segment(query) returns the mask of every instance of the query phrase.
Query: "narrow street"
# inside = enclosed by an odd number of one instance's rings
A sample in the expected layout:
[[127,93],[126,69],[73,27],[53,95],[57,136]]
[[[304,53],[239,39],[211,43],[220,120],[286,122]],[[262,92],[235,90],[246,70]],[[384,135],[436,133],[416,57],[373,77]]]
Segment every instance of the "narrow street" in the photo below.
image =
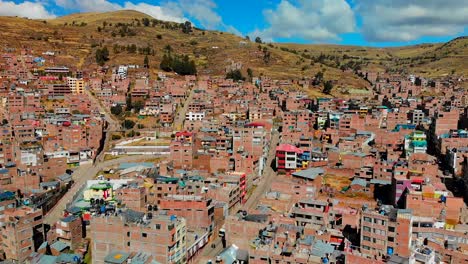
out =
[[245,204],[244,203],[243,209],[248,210],[255,209],[258,204],[260,198],[270,189],[272,181],[275,179],[276,173],[271,166],[271,165],[275,158],[276,148],[279,141],[279,132],[273,132],[272,135],[272,139],[271,139],[269,152],[263,174],[261,178],[259,183],[256,188],[252,193]]
[[104,158],[105,154],[104,154],[110,147],[111,138],[112,132],[121,130],[120,129],[120,122],[104,107],[101,103],[89,90],[85,89],[86,94],[87,94],[91,101],[93,105],[93,106],[97,107],[100,113],[104,113],[104,118],[107,122],[107,127],[104,142],[103,147],[101,151],[96,158],[96,162],[102,162]]
[[188,106],[192,103],[193,99],[194,93],[195,88],[191,88],[189,92],[189,95],[184,102],[183,107],[179,108],[176,115],[174,119],[173,126],[174,130],[178,131],[183,129],[185,118],[188,108]]

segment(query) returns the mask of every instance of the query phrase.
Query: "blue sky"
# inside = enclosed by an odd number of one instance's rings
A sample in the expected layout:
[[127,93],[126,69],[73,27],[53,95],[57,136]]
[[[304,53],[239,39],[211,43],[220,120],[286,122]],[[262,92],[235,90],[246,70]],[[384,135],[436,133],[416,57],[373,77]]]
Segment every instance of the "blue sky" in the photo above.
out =
[[468,34],[468,0],[317,0],[152,0],[28,0],[0,0],[0,15],[14,15],[35,18],[48,18],[65,15],[70,13],[95,11],[99,12],[123,9],[132,9],[147,13],[155,18],[180,22],[189,20],[199,27],[227,31],[243,36],[248,35],[253,39],[258,36],[267,41],[309,43],[328,43],[352,45],[385,46],[394,46],[433,42],[444,42],[459,36]]

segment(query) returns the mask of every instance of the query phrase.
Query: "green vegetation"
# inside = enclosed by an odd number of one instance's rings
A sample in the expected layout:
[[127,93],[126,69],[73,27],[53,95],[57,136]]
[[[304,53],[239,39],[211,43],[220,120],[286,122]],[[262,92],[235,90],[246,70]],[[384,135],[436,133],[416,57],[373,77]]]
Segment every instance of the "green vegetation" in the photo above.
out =
[[96,63],[101,66],[103,66],[109,59],[109,52],[107,48],[108,47],[105,47],[101,49],[98,48],[96,51],[95,57],[96,59]]
[[123,109],[122,110],[122,106],[118,105],[114,106],[113,105],[110,109],[112,114],[118,116],[122,113]]
[[186,22],[181,24],[180,27],[182,28],[182,32],[186,34],[190,34],[188,33],[192,32],[192,26],[191,22],[187,21]]
[[122,138],[121,135],[115,134],[113,134],[111,138],[113,140],[120,140]]
[[147,54],[144,59],[143,66],[144,64],[144,68],[149,68],[149,60]]
[[233,79],[235,81],[240,81],[240,80],[244,81],[245,79],[245,78],[242,74],[240,70],[233,70],[229,72],[226,75],[226,79]]
[[326,94],[331,94],[332,88],[333,90],[333,85],[331,81],[326,81],[324,85],[323,93],[324,92]]
[[168,53],[164,54],[162,60],[160,64],[160,68],[165,71],[167,72],[171,72],[172,71],[178,73],[176,74],[185,75],[194,75],[197,73],[196,66],[194,60],[190,60],[188,56],[189,55],[172,55],[171,52],[166,52]]
[[134,121],[127,119],[123,121],[122,124],[123,128],[126,129],[132,129],[135,125],[136,123]]
[[247,69],[247,74],[250,79],[251,81],[253,77],[253,70],[250,68]]

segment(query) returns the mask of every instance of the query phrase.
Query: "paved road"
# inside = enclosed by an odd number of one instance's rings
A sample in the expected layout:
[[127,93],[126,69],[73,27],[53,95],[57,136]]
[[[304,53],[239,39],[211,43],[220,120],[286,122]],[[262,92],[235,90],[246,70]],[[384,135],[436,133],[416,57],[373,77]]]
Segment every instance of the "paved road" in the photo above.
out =
[[174,130],[182,130],[183,128],[184,123],[186,114],[188,110],[188,106],[192,103],[193,99],[194,93],[195,88],[191,88],[189,92],[189,96],[187,98],[184,103],[184,106],[178,110],[173,123]]
[[273,161],[275,157],[276,147],[279,141],[279,132],[272,132],[272,138],[270,144],[270,148],[265,168],[263,174],[257,187],[252,193],[245,204],[243,206],[243,210],[255,209],[258,204],[259,200],[266,192],[270,190],[271,184],[275,177],[276,173],[270,165]]
[[[219,237],[215,237],[213,241],[205,246],[202,252],[199,256],[210,257],[214,260],[213,261],[215,260],[216,256],[218,256],[224,249],[222,246],[221,240]],[[213,243],[217,247],[213,248],[212,247]]]
[[72,187],[60,200],[45,216],[44,221],[45,223],[52,224],[59,220],[63,212],[66,208],[69,202],[73,201],[73,197],[87,181],[93,179],[96,174],[101,170],[107,167],[111,167],[119,164],[123,162],[133,162],[142,161],[149,158],[147,155],[137,155],[133,156],[128,156],[116,159],[106,161],[98,163],[94,165],[83,165],[74,171],[72,177],[75,183]]

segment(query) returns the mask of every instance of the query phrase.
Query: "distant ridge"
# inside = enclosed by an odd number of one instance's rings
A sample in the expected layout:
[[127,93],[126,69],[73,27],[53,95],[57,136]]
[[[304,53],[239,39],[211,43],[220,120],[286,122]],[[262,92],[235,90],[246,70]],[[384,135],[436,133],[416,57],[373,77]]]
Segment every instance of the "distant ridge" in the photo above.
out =
[[[446,43],[426,44],[388,48],[317,44],[271,43],[254,43],[255,36],[250,36],[250,40],[225,32],[195,29],[187,34],[182,31],[180,23],[162,21],[140,12],[132,10],[120,10],[106,13],[78,13],[47,20],[36,20],[14,17],[0,17],[2,28],[2,38],[0,38],[0,47],[18,48],[29,47],[39,54],[49,50],[57,51],[57,55],[54,59],[56,64],[70,65],[92,69],[96,67],[95,54],[97,49],[106,46],[110,52],[110,57],[106,64],[110,66],[121,64],[142,64],[145,56],[141,51],[145,48],[149,48],[150,73],[155,76],[159,70],[159,65],[169,45],[173,53],[187,55],[196,62],[198,74],[225,75],[225,70],[233,63],[241,63],[243,76],[247,76],[247,69],[251,68],[255,76],[263,74],[277,79],[284,78],[300,79],[313,77],[319,72],[324,72],[324,79],[333,81],[335,87],[334,92],[344,96],[352,89],[369,89],[369,83],[357,75],[358,70],[368,71],[414,73],[429,77],[438,77],[453,73],[468,76],[468,66],[465,59],[468,54],[468,36],[458,37]],[[134,52],[127,52],[133,44],[136,48]],[[319,92],[314,92],[314,96],[325,96]],[[319,85],[314,91],[319,91],[324,87]]]

